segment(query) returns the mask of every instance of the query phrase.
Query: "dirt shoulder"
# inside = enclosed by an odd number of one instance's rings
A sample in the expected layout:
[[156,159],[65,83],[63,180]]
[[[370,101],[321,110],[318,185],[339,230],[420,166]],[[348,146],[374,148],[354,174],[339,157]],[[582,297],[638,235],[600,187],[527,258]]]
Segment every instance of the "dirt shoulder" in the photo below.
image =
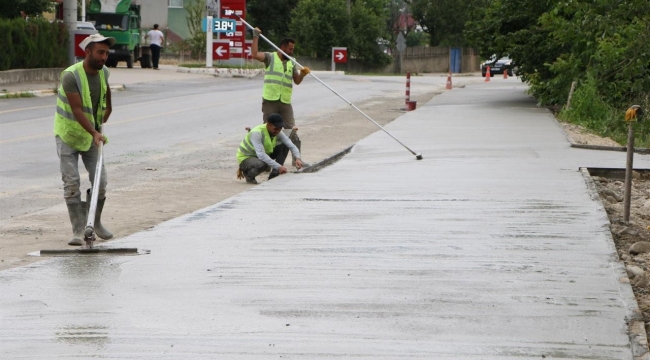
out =
[[590,132],[581,126],[562,122],[559,122],[560,125],[565,132],[569,141],[575,144],[584,145],[611,146],[616,147],[620,147],[622,145],[609,138],[601,137]]
[[[233,156],[241,139],[209,143],[188,143],[154,153],[139,154],[106,160],[109,180],[109,191],[102,221],[118,239],[149,228],[165,221],[217,203],[255,186],[236,179],[237,164]],[[71,230],[65,203],[13,218],[4,223],[0,232],[0,270],[21,266],[37,261],[42,258],[27,255],[42,249],[66,249]],[[350,107],[339,111],[305,120],[303,125],[298,121],[303,157],[309,163],[316,163],[339,152],[379,129]],[[355,104],[382,126],[404,114],[404,98],[400,97],[378,98]],[[411,97],[422,105],[440,92],[431,92]],[[34,196],[51,197],[61,195],[43,192]],[[265,174],[258,176],[258,181],[265,180]],[[285,176],[302,176],[296,173]],[[242,138],[246,132],[242,126]],[[285,165],[292,164],[289,158]]]

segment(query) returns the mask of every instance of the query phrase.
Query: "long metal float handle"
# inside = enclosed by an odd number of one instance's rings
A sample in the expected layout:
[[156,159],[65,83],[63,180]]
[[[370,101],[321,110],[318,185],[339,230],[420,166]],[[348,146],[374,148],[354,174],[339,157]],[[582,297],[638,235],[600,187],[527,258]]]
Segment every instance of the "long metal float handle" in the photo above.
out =
[[[94,180],[92,186],[92,190],[90,204],[88,204],[89,208],[87,222],[85,230],[85,236],[90,237],[94,232],[94,222],[97,206],[98,199],[100,188],[101,179],[103,163],[103,141],[100,141],[98,148],[98,160],[96,166]],[[100,129],[100,133],[103,137],[103,123]]]

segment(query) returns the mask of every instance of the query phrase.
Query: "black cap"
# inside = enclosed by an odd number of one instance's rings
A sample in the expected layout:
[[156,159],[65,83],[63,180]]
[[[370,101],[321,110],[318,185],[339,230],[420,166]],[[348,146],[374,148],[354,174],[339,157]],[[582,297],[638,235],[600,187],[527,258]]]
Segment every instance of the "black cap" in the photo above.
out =
[[273,125],[277,128],[283,128],[284,126],[284,124],[282,116],[276,113],[272,113],[274,114],[270,114],[267,119],[267,122]]

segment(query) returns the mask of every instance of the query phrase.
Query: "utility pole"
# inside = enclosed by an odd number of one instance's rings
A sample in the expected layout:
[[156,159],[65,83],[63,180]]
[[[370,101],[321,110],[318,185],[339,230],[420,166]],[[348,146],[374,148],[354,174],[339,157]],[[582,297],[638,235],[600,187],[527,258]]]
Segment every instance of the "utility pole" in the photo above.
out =
[[64,0],[63,5],[64,9],[63,14],[64,22],[68,28],[70,34],[71,34],[68,47],[68,57],[70,65],[75,63],[74,35],[73,34],[77,27],[77,0]]
[[351,14],[351,0],[346,0],[347,12],[349,17]]
[[68,27],[70,29],[76,29],[77,15],[77,0],[64,0],[63,5],[64,8],[63,13],[64,22]]

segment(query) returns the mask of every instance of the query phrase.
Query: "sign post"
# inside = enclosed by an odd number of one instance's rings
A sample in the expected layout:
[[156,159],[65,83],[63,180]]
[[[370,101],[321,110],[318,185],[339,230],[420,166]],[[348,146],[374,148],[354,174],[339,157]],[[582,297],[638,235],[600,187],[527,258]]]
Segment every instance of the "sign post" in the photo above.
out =
[[207,16],[206,27],[206,41],[206,67],[212,67],[213,65],[213,57],[212,52],[213,54],[213,32],[208,30],[209,29],[213,28],[213,17],[211,16]]
[[345,47],[332,47],[332,62],[331,67],[332,71],[335,71],[335,64],[338,63],[346,63],[347,61],[347,48]]

